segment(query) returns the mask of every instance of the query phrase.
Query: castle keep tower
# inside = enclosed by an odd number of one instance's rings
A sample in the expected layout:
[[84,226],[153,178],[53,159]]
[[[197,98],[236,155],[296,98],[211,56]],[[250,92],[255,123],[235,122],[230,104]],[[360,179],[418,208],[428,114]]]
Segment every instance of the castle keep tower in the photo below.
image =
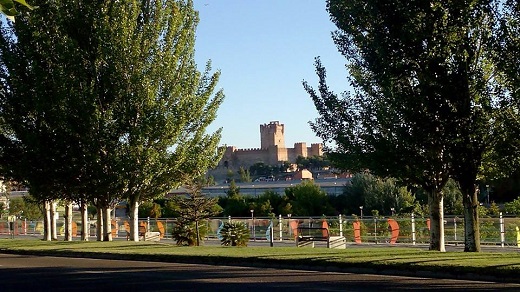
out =
[[261,149],[267,149],[273,146],[278,146],[278,148],[285,148],[284,135],[284,124],[280,124],[279,121],[272,121],[268,124],[260,125],[261,143]]

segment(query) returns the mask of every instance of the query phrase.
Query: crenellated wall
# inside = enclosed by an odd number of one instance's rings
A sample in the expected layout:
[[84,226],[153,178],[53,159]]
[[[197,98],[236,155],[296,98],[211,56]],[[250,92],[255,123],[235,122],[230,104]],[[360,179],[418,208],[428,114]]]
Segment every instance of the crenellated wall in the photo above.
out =
[[308,156],[322,156],[323,154],[323,145],[320,143],[312,143],[310,148],[308,148]]
[[294,148],[286,148],[284,145],[284,125],[275,120],[267,124],[260,125],[261,141],[261,148],[239,149],[233,146],[227,146],[224,154],[217,168],[234,169],[241,167],[247,168],[256,163],[261,162],[271,165],[278,165],[285,161],[294,163],[298,156],[308,157],[309,156],[323,156],[322,145],[314,142],[309,148],[305,142],[299,142],[294,144]]

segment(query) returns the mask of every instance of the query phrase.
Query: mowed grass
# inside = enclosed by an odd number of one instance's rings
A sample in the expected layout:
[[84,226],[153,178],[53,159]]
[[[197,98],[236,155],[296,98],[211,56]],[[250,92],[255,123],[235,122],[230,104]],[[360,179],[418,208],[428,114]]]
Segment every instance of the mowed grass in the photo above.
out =
[[466,274],[475,274],[518,282],[520,281],[515,279],[520,271],[520,253],[514,252],[503,253],[495,252],[468,253],[460,252],[449,252],[443,253],[415,248],[397,247],[359,247],[342,249],[280,247],[230,247],[216,246],[182,247],[171,244],[156,242],[130,242],[124,241],[102,242],[93,241],[87,242],[74,241],[70,242],[57,241],[49,242],[34,240],[20,240],[0,239],[0,252],[28,254],[53,255],[84,257],[117,258],[131,260],[143,260],[177,262],[186,262],[216,264],[257,265],[272,267],[289,267],[331,270],[360,271],[405,271],[409,274],[424,272],[459,275]]

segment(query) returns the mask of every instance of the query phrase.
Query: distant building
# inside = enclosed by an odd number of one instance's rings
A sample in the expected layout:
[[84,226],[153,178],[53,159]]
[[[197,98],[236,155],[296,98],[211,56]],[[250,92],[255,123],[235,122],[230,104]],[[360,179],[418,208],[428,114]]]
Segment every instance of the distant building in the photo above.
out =
[[293,175],[293,179],[298,180],[313,180],[313,175],[309,170],[305,169],[298,171]]
[[307,147],[306,143],[302,142],[294,144],[294,148],[286,148],[284,138],[284,124],[281,124],[277,121],[273,121],[268,124],[260,125],[261,148],[245,149],[238,149],[233,146],[228,146],[221,160],[218,165],[218,168],[225,169],[237,169],[240,167],[248,168],[255,163],[262,162],[269,165],[278,165],[284,162],[294,163],[298,156],[306,157],[319,156],[323,156],[322,144],[318,143],[314,143]]

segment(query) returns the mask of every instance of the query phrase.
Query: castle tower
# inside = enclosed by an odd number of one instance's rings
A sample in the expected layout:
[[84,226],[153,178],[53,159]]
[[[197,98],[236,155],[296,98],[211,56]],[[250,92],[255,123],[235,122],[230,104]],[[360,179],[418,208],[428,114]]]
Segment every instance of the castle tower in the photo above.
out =
[[312,143],[310,148],[310,152],[309,156],[322,156],[323,154],[323,145],[319,143]]
[[308,155],[308,150],[306,146],[306,142],[305,144],[304,142],[294,143],[294,149],[296,157],[298,156],[307,157]]
[[268,124],[260,125],[261,143],[261,149],[267,149],[273,146],[278,146],[278,148],[285,148],[284,135],[284,124],[280,124],[279,121],[272,121]]

